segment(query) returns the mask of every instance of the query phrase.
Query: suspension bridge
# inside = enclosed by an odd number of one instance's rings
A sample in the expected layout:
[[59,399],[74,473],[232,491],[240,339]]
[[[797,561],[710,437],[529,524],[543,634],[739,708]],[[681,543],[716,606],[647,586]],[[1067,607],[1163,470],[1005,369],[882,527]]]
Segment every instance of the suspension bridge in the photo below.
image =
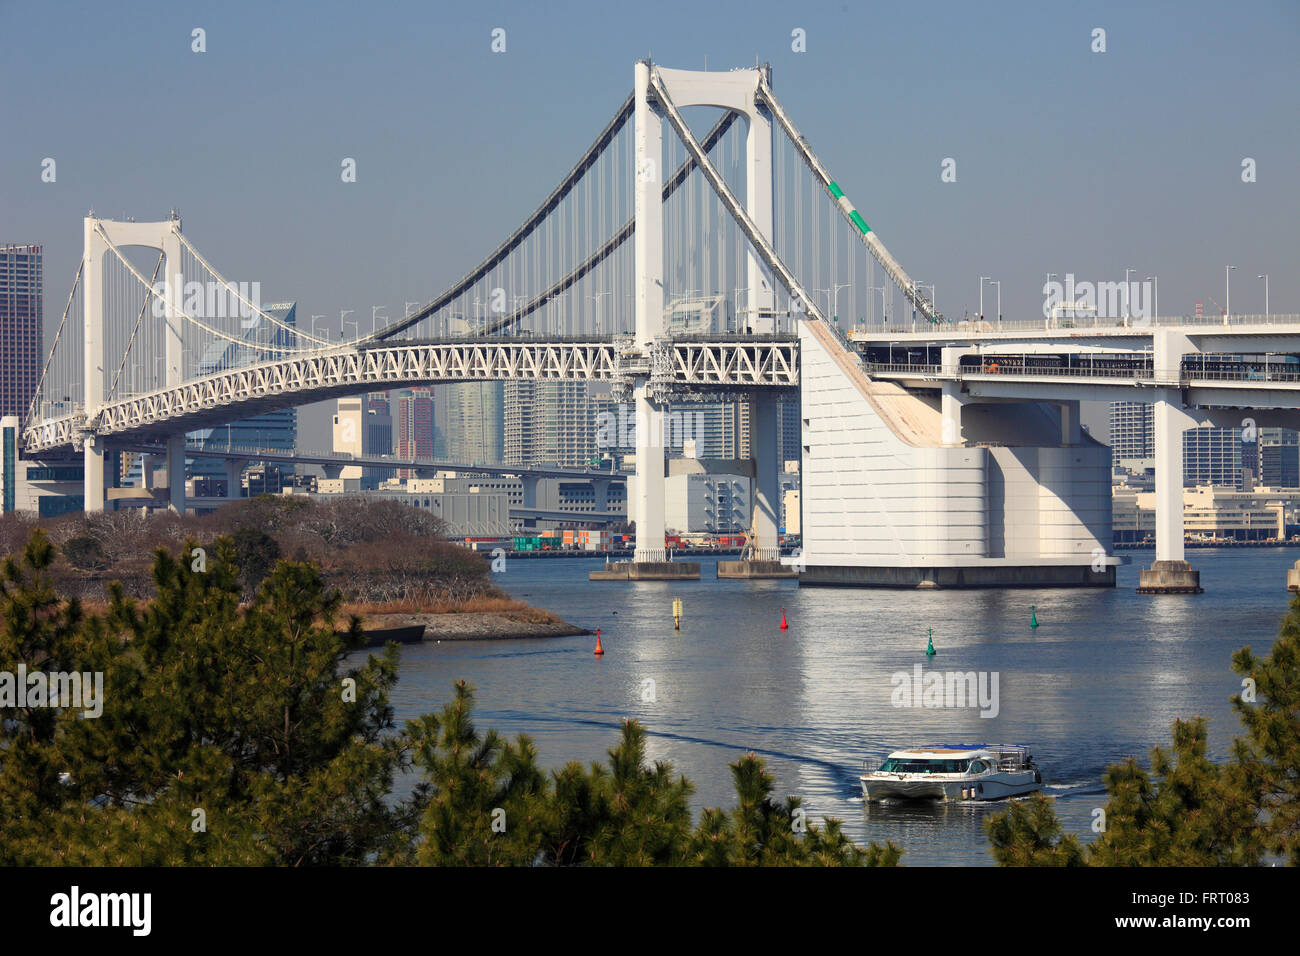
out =
[[[1075,393],[1060,402],[1034,391],[1026,439],[1004,440],[1009,426],[981,438],[959,412],[970,396],[954,357],[978,349],[977,338],[950,322],[883,244],[811,148],[773,92],[769,67],[710,72],[671,70],[646,61],[635,64],[633,90],[549,196],[496,249],[442,294],[385,326],[343,341],[309,332],[262,308],[254,285],[229,281],[190,242],[176,213],[157,223],[85,218],[83,256],[21,433],[24,455],[35,458],[73,447],[84,456],[84,507],[101,511],[110,482],[108,451],[143,444],[165,448],[170,506],[185,508],[186,432],[339,396],[412,385],[510,379],[608,383],[615,401],[634,403],[637,421],[654,422],[669,403],[726,399],[748,400],[756,476],[748,560],[755,575],[778,570],[776,399],[797,393],[803,402],[803,580],[812,583],[878,585],[1113,584],[1116,559],[1109,556],[1109,450],[1079,434]],[[671,577],[690,572],[665,554],[664,446],[653,427],[636,434],[635,558],[614,577]],[[924,381],[866,354],[876,342],[846,338],[847,327],[882,328],[901,300],[917,337],[948,345],[946,364]]]

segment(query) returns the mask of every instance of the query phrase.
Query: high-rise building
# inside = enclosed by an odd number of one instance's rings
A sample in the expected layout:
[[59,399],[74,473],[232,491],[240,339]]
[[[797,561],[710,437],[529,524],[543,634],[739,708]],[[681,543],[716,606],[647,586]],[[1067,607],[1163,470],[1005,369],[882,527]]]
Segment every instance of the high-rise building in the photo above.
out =
[[1300,488],[1300,446],[1293,444],[1277,444],[1258,445],[1260,464],[1260,483],[1270,488]]
[[[295,344],[296,302],[282,302],[262,306],[261,311],[272,317],[276,322],[259,319],[243,331],[243,342],[238,344],[220,340],[212,341],[199,357],[196,374],[205,375],[279,357],[282,353],[270,351],[268,345],[284,348]],[[291,407],[231,423],[190,433],[188,438],[208,448],[232,446],[290,452],[295,449],[297,432],[297,410]],[[225,478],[224,461],[214,458],[195,458],[190,465],[190,474],[196,478]],[[293,465],[276,465],[283,473],[292,473]],[[232,496],[238,491],[231,489]]]
[[1205,486],[1228,487],[1242,490],[1242,449],[1240,428],[1210,427],[1186,429],[1183,434],[1183,475],[1185,487]]
[[442,446],[436,453],[438,457],[457,462],[492,464],[502,464],[504,452],[504,382],[472,382],[440,386],[434,409],[436,430],[442,440]]
[[802,456],[801,445],[801,408],[798,393],[786,400],[778,403],[778,462],[800,461]]
[[541,463],[552,463],[573,467],[584,467],[606,450],[597,446],[596,404],[590,396],[587,382],[510,380],[504,383],[504,464],[524,466]]
[[[367,396],[339,398],[333,418],[333,451],[358,456],[375,456],[391,454],[393,445],[393,422],[387,410],[387,396]],[[370,488],[377,487],[380,480],[390,476],[394,470],[373,467],[345,466],[340,476],[343,480],[361,478],[363,487]]]
[[[399,391],[396,400],[397,408],[394,424],[397,456],[404,458],[435,458],[434,400],[433,389],[427,385]],[[404,470],[402,476],[407,476]]]
[[0,416],[13,415],[25,419],[39,380],[42,361],[43,295],[43,246],[36,244],[0,244]]
[[1154,466],[1154,405],[1146,402],[1111,402],[1110,407],[1110,442],[1112,450],[1112,460],[1115,466],[1135,471],[1141,471]]

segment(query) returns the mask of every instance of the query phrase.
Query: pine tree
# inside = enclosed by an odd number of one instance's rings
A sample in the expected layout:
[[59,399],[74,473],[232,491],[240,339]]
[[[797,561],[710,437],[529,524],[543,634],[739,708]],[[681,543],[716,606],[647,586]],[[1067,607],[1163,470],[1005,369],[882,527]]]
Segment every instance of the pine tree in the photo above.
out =
[[349,667],[345,658],[362,643],[357,622],[342,636],[334,628],[340,597],[328,594],[315,567],[282,562],[264,583],[250,607],[241,610],[239,572],[230,540],[218,539],[207,562],[157,552],[154,564],[155,600],[140,606],[113,587],[108,614],[87,618],[80,630],[78,664],[104,672],[105,710],[97,720],[62,717],[51,764],[70,774],[61,807],[40,817],[44,861],[104,865],[235,864],[355,864],[369,862],[390,849],[404,820],[385,800],[405,757],[394,734],[387,695],[398,674],[396,648]]
[[807,819],[799,797],[790,797],[780,803],[773,799],[774,781],[761,759],[749,752],[730,766],[738,803],[733,811],[705,810],[692,839],[692,861],[698,865],[721,866],[894,866],[899,862],[901,851],[890,842],[883,847],[873,843],[861,849],[844,835],[841,821],[828,817],[820,828]]
[[674,777],[671,763],[657,761],[652,765],[647,762],[646,731],[637,721],[624,720],[618,745],[608,752],[610,768],[608,772],[593,765],[590,785],[595,798],[594,814],[585,841],[587,862],[597,865],[620,866],[681,865],[685,863],[691,831],[690,797],[694,791],[694,785],[683,776]]
[[1268,851],[1285,858],[1291,866],[1300,865],[1300,595],[1292,598],[1290,608],[1270,653],[1259,659],[1248,646],[1235,653],[1232,663],[1234,671],[1243,677],[1243,691],[1231,699],[1246,731],[1246,736],[1237,740],[1234,753],[1239,770],[1239,786],[1254,800],[1265,820],[1263,837]]
[[14,700],[0,703],[0,836],[0,865],[26,865],[42,861],[44,820],[61,811],[71,797],[59,777],[65,770],[57,746],[58,733],[76,715],[25,700],[19,707],[17,682],[20,670],[45,672],[80,670],[83,616],[79,603],[59,600],[48,574],[56,553],[43,530],[33,532],[21,556],[6,558],[0,570],[0,670],[8,676]]
[[441,715],[425,715],[407,724],[406,734],[415,751],[414,763],[425,771],[425,787],[416,795],[422,810],[420,825],[421,841],[415,853],[416,862],[426,865],[527,865],[538,861],[545,833],[553,817],[547,806],[548,787],[546,777],[536,766],[536,751],[530,739],[522,734],[512,746],[491,729],[481,736],[472,721],[474,690],[463,680],[456,683],[454,699],[443,708]]

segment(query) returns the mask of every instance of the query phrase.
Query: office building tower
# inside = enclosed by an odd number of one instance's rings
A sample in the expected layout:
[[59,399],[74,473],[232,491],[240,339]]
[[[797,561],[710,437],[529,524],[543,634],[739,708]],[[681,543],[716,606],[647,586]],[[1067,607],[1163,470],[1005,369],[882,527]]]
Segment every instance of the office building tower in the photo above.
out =
[[1185,488],[1206,485],[1242,489],[1242,453],[1241,432],[1240,428],[1202,427],[1185,430],[1183,434],[1183,475]]
[[36,244],[0,244],[0,416],[13,415],[25,420],[38,383],[43,358],[42,343],[43,309],[43,246]]
[[[359,396],[339,399],[333,421],[333,452],[372,457],[392,454],[393,444],[393,421],[387,410],[387,399],[383,395],[372,401],[372,396]],[[393,469],[349,465],[344,467],[340,476],[344,479],[361,479],[363,488],[376,488],[381,480],[392,475]]]
[[434,396],[432,387],[423,386],[399,391],[396,398],[396,414],[393,420],[396,445],[396,453],[399,458],[417,458],[430,459],[435,457]]
[[587,382],[510,380],[504,383],[504,464],[524,466],[541,463],[549,463],[581,468],[608,450],[599,448],[597,442],[596,404],[590,396]]
[[1300,446],[1293,444],[1272,444],[1259,446],[1260,470],[1260,483],[1265,487],[1290,489],[1300,487]]
[[1111,402],[1110,407],[1110,442],[1112,450],[1112,459],[1115,466],[1134,471],[1140,471],[1154,466],[1154,419],[1153,404],[1144,402]]
[[472,382],[440,386],[434,410],[436,429],[442,440],[442,447],[436,456],[454,462],[502,464],[504,452],[504,422],[505,382]]

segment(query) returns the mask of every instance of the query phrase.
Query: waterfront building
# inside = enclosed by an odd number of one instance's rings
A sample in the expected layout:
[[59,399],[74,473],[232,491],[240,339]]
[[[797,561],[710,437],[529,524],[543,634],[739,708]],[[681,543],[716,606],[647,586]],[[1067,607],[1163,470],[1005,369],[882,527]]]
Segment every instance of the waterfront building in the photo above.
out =
[[[1300,518],[1300,490],[1259,488],[1246,492],[1224,487],[1202,486],[1184,490],[1184,532],[1187,539],[1193,541],[1262,541],[1287,539],[1287,528],[1295,526]],[[1115,544],[1150,542],[1155,536],[1155,492],[1117,488],[1113,497],[1112,524]]]

